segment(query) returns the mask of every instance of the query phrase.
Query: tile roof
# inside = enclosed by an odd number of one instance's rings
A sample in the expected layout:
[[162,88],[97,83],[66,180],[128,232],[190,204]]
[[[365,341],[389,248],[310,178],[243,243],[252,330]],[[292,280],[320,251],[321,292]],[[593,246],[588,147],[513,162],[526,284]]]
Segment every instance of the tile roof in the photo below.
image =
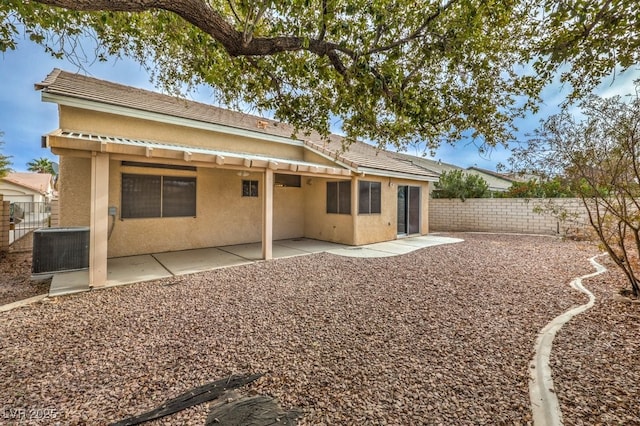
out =
[[[285,123],[261,117],[229,110],[197,102],[119,84],[68,72],[55,68],[42,82],[35,85],[36,89],[51,94],[125,108],[148,112],[251,131],[268,135],[294,139],[294,127]],[[394,158],[385,151],[381,151],[370,145],[360,142],[356,142],[343,152],[343,137],[336,135],[330,135],[328,140],[315,132],[303,138],[305,145],[312,150],[320,152],[358,171],[363,168],[381,172],[390,172],[413,175],[432,180],[436,179],[437,175],[426,169]]]
[[44,195],[51,189],[52,175],[43,173],[27,173],[13,172],[4,177],[3,180],[32,190]]
[[424,168],[433,172],[438,175],[445,171],[458,170],[464,170],[463,168],[452,164],[446,163],[436,160],[411,155],[404,153],[393,152],[389,154],[399,160],[409,162],[417,166]]

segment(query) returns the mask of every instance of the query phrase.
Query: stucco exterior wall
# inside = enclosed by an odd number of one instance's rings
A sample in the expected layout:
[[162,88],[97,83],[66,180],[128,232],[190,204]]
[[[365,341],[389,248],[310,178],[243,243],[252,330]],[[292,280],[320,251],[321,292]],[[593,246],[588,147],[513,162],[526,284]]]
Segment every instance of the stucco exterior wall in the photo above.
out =
[[61,156],[59,164],[59,202],[60,216],[59,225],[64,227],[73,226],[90,226],[91,170],[91,158],[86,158]]
[[428,234],[429,224],[429,196],[429,183],[421,182],[372,176],[363,178],[354,178],[356,182],[356,193],[359,180],[381,182],[381,214],[358,214],[358,198],[353,196],[353,185],[352,189],[352,198],[351,215],[326,213],[326,182],[335,180],[315,178],[311,179],[311,186],[305,193],[305,237],[352,245],[361,245],[376,242],[395,240],[397,236],[397,207],[398,185],[421,186],[421,201],[420,234]]
[[[352,245],[354,244],[353,219],[352,215],[342,214],[330,214],[326,213],[326,183],[330,180],[324,178],[315,177],[307,178],[305,189],[305,221],[304,225],[305,233],[305,237],[321,240]],[[337,181],[337,179],[331,179],[331,181]]]
[[534,211],[536,206],[541,207],[547,206],[550,200],[546,199],[468,199],[464,202],[456,199],[431,199],[430,204],[430,212],[431,218],[430,231],[468,231],[525,233],[554,235],[559,234],[563,235],[585,226],[587,222],[586,213],[579,199],[555,199],[552,201],[578,216],[562,222],[550,214],[542,214]]
[[357,216],[355,220],[356,222],[354,244],[359,245],[396,239],[397,235],[397,185],[389,186],[388,179],[383,180],[382,178],[373,177],[357,180],[359,181],[381,182],[381,213],[377,214],[360,214],[358,211],[358,202],[353,207],[353,211]]
[[281,158],[296,160],[303,160],[303,147],[274,143],[263,140],[231,135],[226,135],[210,131],[111,114],[81,109],[65,106],[60,106],[60,128],[67,131],[74,131],[101,135],[122,137],[208,148],[214,147],[223,151],[270,155]]
[[[108,257],[110,257],[227,245],[261,241],[262,207],[262,190],[259,197],[242,197],[242,180],[256,180],[262,183],[263,178],[261,173],[252,173],[246,177],[241,177],[231,170],[199,168],[196,173],[196,217],[121,219],[121,167],[119,162],[113,160],[110,165],[110,184],[109,205],[117,208],[118,216],[109,243]],[[148,169],[149,174],[169,176],[182,173],[164,169]]]
[[303,237],[305,231],[304,208],[305,198],[304,194],[305,190],[305,180],[303,176],[301,180],[302,184],[300,188],[292,187],[274,187],[274,201],[273,234],[274,240],[297,238]]

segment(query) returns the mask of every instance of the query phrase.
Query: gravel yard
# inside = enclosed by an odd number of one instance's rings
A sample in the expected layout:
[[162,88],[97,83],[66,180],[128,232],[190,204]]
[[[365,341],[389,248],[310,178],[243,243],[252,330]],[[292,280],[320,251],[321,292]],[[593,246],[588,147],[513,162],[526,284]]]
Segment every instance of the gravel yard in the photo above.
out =
[[20,300],[39,295],[48,293],[50,280],[44,281],[33,281],[30,279],[31,271],[31,251],[24,253],[9,253],[4,256],[0,256],[0,305],[11,303]]
[[[104,424],[146,411],[191,388],[236,373],[267,373],[248,390],[277,397],[285,409],[296,407],[304,412],[301,424],[529,424],[528,366],[537,334],[548,321],[569,308],[586,302],[586,298],[567,285],[572,278],[593,271],[587,259],[598,252],[593,245],[542,237],[460,234],[463,243],[431,247],[404,256],[372,259],[344,258],[326,253],[259,263],[60,298],[0,315],[0,400],[6,417],[10,409],[51,410],[62,424]],[[597,280],[596,307],[586,321],[570,322],[567,334],[561,331],[551,359],[563,369],[559,375],[553,370],[566,424],[590,424],[595,417],[603,423],[633,423],[637,419],[639,318],[638,305],[613,302],[613,295],[623,282],[614,272],[584,282],[589,289]],[[151,423],[204,425],[207,403]],[[603,402],[609,393],[616,406],[637,408],[634,413]],[[588,368],[590,352],[603,359]],[[590,387],[597,378],[597,396]],[[586,370],[587,378],[577,377]]]
[[563,408],[565,425],[598,424],[613,424],[640,425],[640,304],[625,300],[616,294],[619,287],[627,286],[623,274],[610,259],[599,257],[598,261],[609,269],[610,273],[587,280],[586,285],[598,299],[595,306],[564,326],[557,334],[550,359],[554,377],[555,388],[558,393],[559,401]]

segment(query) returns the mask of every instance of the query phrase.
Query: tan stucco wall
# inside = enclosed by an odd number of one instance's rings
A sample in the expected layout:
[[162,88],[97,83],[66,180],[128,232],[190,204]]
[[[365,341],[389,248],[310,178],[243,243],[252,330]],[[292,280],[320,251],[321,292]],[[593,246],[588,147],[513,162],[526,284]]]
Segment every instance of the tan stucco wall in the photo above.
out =
[[[259,197],[242,197],[242,180],[258,180],[262,187],[263,173],[255,171],[246,177],[240,177],[235,170],[200,168],[195,172],[174,171],[165,169],[132,169],[137,172],[166,175],[191,173],[197,177],[197,217],[183,218],[120,219],[121,205],[121,174],[133,172],[131,168],[122,168],[120,161],[110,161],[109,205],[117,208],[118,214],[108,246],[109,257],[255,242],[261,241],[262,207],[263,190],[261,186]],[[273,240],[304,237],[355,245],[397,239],[397,186],[408,184],[422,186],[421,234],[428,233],[428,183],[373,177],[367,177],[362,180],[381,182],[382,196],[382,214],[363,215],[357,214],[357,203],[352,204],[352,215],[326,214],[326,178],[304,176],[301,188],[274,187],[274,219]],[[62,156],[60,160],[60,226],[88,226],[90,222],[90,159]]]
[[303,159],[304,161],[314,163],[326,165],[334,167],[336,167],[336,163],[330,160],[325,157],[318,154],[307,149],[305,149]]
[[79,158],[75,157],[61,156],[59,166],[59,181],[58,185],[59,191],[60,222],[59,225],[64,227],[71,226],[90,226],[91,170],[91,158]]
[[[263,192],[262,188],[263,174],[258,172],[251,173],[245,177],[238,176],[236,171],[204,168],[199,168],[196,173],[197,183],[196,217],[176,218],[120,219],[121,205],[121,175],[123,171],[129,173],[132,169],[122,168],[119,161],[110,161],[109,205],[117,207],[118,215],[109,244],[109,257],[228,245],[261,241]],[[302,188],[291,188],[275,187],[274,192],[274,239],[297,238],[304,235],[304,196]],[[258,180],[260,186],[259,197],[242,197],[242,180]],[[185,174],[182,172],[160,169],[148,169],[146,173],[161,175]]]
[[[421,192],[420,233],[424,234],[428,233],[428,218],[429,186],[427,182],[422,182],[390,178],[386,178],[370,176],[358,180],[366,181],[381,182],[381,214],[358,214],[356,221],[356,230],[354,238],[354,245],[361,245],[377,242],[395,240],[397,237],[397,208],[398,186],[403,185],[420,186]],[[358,206],[356,204],[355,209],[357,213]]]
[[330,214],[326,213],[326,183],[328,179],[314,177],[305,179],[305,220],[304,224],[305,232],[305,237],[310,238],[346,244],[354,245],[353,234],[353,219],[352,215],[340,214]]
[[303,177],[302,182],[302,187],[298,188],[294,187],[274,187],[274,207],[273,230],[273,240],[296,238],[304,237],[305,226],[304,213],[304,205],[305,201],[304,192],[305,179]]
[[326,184],[329,179],[311,178],[312,185],[305,190],[305,237],[352,245],[361,245],[377,242],[395,240],[397,236],[397,197],[398,185],[421,186],[421,217],[420,234],[428,234],[429,183],[425,182],[370,176],[359,180],[381,182],[381,214],[358,214],[358,208],[357,197],[352,197],[356,202],[351,206],[352,215],[332,214],[326,214]]
[[[227,245],[261,241],[262,205],[262,194],[258,197],[242,197],[242,179],[262,181],[262,173],[252,173],[246,177],[238,177],[235,171],[201,168],[197,172],[196,217],[133,219],[120,219],[121,203],[120,197],[121,171],[119,162],[112,160],[110,170],[110,186],[109,205],[118,207],[118,219],[109,242],[109,257],[207,247]],[[171,175],[173,171],[152,169],[149,174]]]
[[260,154],[281,158],[303,161],[304,155],[304,148],[300,146],[281,144],[246,137],[230,135],[199,129],[116,115],[64,106],[60,106],[60,128],[67,131],[75,131],[85,133],[94,133],[100,135],[114,136],[178,144],[199,147],[212,148],[224,151]]

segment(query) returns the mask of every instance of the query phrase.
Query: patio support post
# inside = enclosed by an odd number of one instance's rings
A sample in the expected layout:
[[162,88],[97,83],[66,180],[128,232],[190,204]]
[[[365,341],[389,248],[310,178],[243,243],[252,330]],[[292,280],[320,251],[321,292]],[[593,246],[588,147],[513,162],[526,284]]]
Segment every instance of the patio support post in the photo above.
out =
[[358,245],[359,243],[358,211],[359,207],[358,202],[358,194],[359,188],[358,181],[357,177],[353,176],[351,180],[351,200],[352,228],[353,226],[352,235],[353,240],[352,243],[354,245]]
[[263,198],[262,249],[262,255],[264,260],[268,260],[272,259],[273,220],[273,198],[274,176],[273,170],[270,168],[265,169],[264,182]]
[[90,228],[89,276],[89,283],[91,287],[99,287],[105,285],[107,277],[107,251],[108,229],[108,204],[109,182],[109,154],[93,152],[91,159],[91,205]]

